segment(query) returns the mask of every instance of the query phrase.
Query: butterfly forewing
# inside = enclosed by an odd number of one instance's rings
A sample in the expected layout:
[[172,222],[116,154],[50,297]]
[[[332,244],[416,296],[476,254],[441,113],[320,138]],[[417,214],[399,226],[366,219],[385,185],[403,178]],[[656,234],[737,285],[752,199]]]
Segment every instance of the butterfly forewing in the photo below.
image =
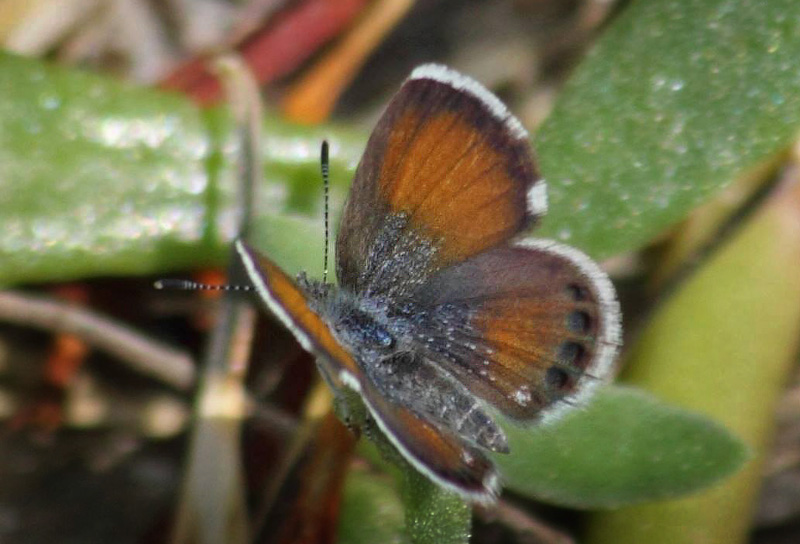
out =
[[357,292],[401,297],[437,270],[507,241],[527,227],[546,210],[544,181],[538,179],[526,132],[499,100],[474,81],[442,66],[426,65],[415,70],[390,103],[369,140],[364,156],[358,168],[343,216],[337,242],[337,270],[340,283]]
[[327,324],[311,309],[306,293],[272,261],[254,250],[244,242],[237,241],[235,247],[241,263],[252,282],[261,300],[266,304],[269,311],[279,319],[294,335],[303,348],[319,357],[327,378],[339,381],[343,373],[354,376],[359,372],[357,364],[350,353],[346,351],[335,337]]

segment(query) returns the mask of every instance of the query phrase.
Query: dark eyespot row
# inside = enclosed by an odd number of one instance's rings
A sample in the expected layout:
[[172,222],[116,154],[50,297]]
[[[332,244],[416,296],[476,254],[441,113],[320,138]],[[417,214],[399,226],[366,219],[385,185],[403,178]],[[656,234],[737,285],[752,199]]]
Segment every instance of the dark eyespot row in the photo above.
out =
[[584,301],[589,299],[589,291],[584,287],[580,285],[576,284],[568,284],[566,288],[567,293],[570,298],[575,301]]
[[587,313],[576,309],[567,315],[566,326],[572,332],[578,334],[586,334],[590,331],[591,325],[591,318]]
[[585,353],[585,348],[579,343],[572,341],[564,341],[559,347],[557,357],[560,363],[567,365],[576,365]]
[[553,392],[560,392],[564,393],[572,387],[573,383],[568,368],[580,365],[576,364],[583,358],[586,352],[584,347],[577,342],[571,341],[565,341],[559,346],[557,355],[558,363],[548,368],[545,374],[545,382],[548,389]]
[[[566,314],[564,326],[568,332],[579,339],[563,340],[556,350],[556,364],[547,369],[545,376],[546,385],[549,390],[564,395],[575,385],[575,381],[588,364],[589,354],[581,337],[585,338],[591,334],[594,325],[592,315],[583,309],[575,309]],[[590,301],[592,297],[590,290],[586,287],[577,283],[566,284],[565,291],[566,295],[572,302],[583,303]],[[579,307],[584,305],[575,305]]]
[[563,369],[556,366],[552,366],[546,371],[545,378],[545,382],[548,388],[548,389],[557,391],[563,389],[569,385],[570,377],[568,373]]

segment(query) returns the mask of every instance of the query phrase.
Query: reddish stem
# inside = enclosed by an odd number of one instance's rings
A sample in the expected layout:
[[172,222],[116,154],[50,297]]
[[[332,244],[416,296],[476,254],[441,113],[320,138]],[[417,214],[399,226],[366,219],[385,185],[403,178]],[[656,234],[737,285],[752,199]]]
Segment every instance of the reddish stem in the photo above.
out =
[[[353,21],[365,4],[367,0],[307,0],[283,11],[273,17],[258,31],[252,34],[237,45],[236,49],[254,73],[255,78],[262,86],[293,71],[325,44],[335,37]],[[162,88],[183,92],[202,105],[211,105],[222,99],[222,90],[218,81],[207,68],[206,57],[194,59],[179,67],[160,84]]]

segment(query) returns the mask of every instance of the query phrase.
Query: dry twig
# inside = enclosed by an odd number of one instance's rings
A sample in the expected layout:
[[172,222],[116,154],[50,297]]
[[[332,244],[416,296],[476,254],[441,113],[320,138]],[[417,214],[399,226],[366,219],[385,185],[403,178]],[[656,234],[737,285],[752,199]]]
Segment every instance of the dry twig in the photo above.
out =
[[191,356],[184,352],[163,344],[107,317],[75,305],[39,296],[12,291],[1,291],[0,296],[0,321],[52,331],[74,334],[94,346],[114,356],[138,372],[150,376],[181,390],[189,389],[195,382],[195,366]]

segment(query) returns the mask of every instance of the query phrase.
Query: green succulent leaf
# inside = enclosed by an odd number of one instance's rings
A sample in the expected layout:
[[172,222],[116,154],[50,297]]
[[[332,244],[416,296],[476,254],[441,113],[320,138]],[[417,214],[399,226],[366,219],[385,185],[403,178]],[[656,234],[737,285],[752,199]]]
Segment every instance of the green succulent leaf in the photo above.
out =
[[403,496],[406,514],[406,527],[411,542],[415,544],[466,544],[469,540],[471,525],[471,508],[458,496],[451,492],[443,490],[405,462],[403,472],[404,483]]
[[639,390],[616,386],[601,388],[586,408],[573,411],[552,424],[529,429],[507,425],[511,454],[494,456],[501,469],[507,489],[552,503],[586,509],[611,508],[626,504],[681,495],[706,487],[739,469],[748,457],[747,449],[742,442],[723,427],[707,417],[667,404]]
[[760,2],[737,0],[666,0],[632,2],[599,39],[593,52],[578,67],[557,102],[556,107],[536,136],[542,171],[549,184],[551,212],[540,232],[576,245],[598,258],[641,247],[733,180],[770,160],[793,144],[800,125],[800,72],[796,68],[800,50],[800,18],[795,0]]

